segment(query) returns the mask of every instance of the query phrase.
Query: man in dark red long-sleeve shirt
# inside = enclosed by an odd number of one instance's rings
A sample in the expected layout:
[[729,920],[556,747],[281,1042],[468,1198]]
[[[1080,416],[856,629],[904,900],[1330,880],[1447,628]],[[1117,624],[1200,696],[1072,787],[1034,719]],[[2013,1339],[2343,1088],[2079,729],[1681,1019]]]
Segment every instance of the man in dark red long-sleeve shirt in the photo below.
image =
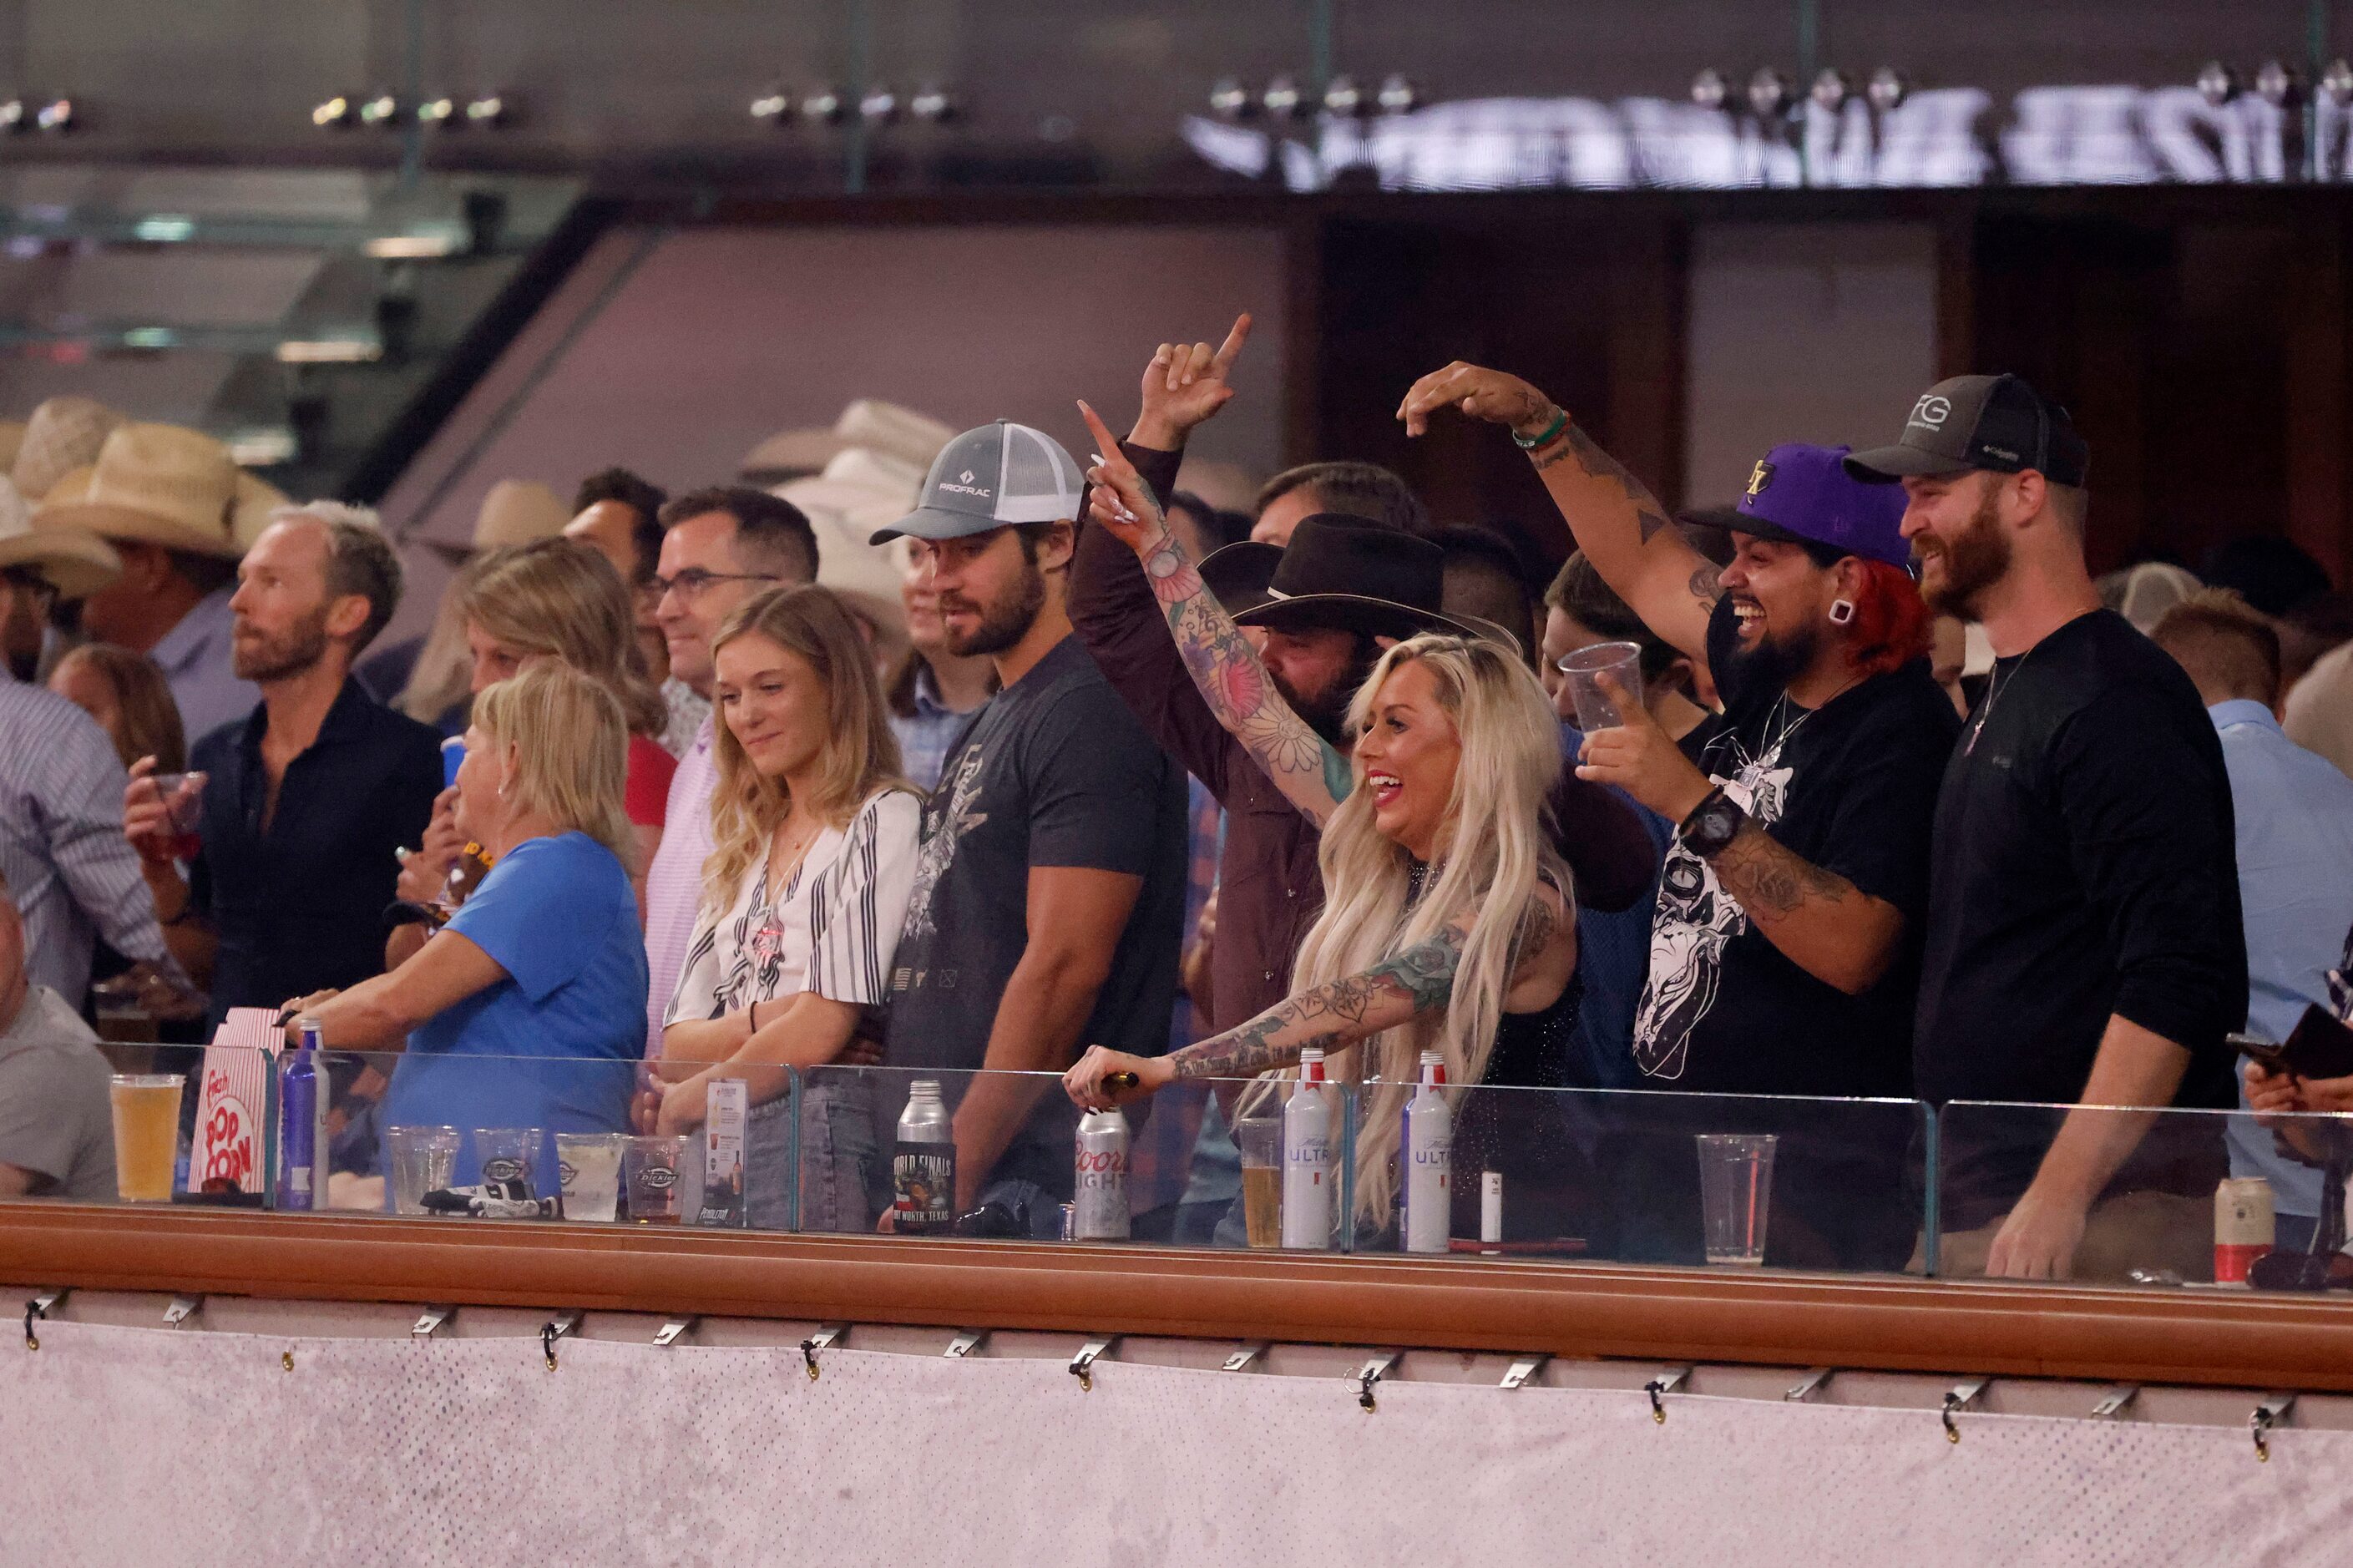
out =
[[[1194,684],[1134,552],[1099,527],[1083,527],[1071,570],[1069,606],[1077,633],[1108,679],[1166,751],[1213,793],[1228,813],[1219,868],[1217,935],[1211,950],[1211,1030],[1232,1028],[1286,997],[1293,956],[1323,903],[1316,827],[1278,788],[1240,741],[1223,728]],[[1567,758],[1551,799],[1558,847],[1572,869],[1580,903],[1603,910],[1621,910],[1649,891],[1655,853],[1638,816],[1611,793],[1577,778]],[[1145,372],[1143,410],[1122,449],[1156,495],[1171,494],[1188,434],[1232,395],[1225,374],[1247,328],[1240,326],[1214,356],[1205,345],[1164,347]],[[1268,668],[1303,716],[1342,711],[1364,665],[1345,653],[1320,659],[1308,648],[1289,664],[1271,647]]]

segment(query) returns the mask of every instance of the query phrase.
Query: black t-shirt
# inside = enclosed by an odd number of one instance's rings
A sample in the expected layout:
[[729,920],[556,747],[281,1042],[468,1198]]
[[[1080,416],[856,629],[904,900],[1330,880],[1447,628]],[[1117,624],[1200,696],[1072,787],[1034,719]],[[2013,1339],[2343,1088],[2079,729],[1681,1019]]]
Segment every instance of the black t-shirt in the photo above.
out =
[[234,1006],[271,1006],[320,989],[349,987],[383,972],[385,910],[396,896],[396,848],[418,844],[443,782],[439,736],[427,727],[376,703],[355,680],[346,679],[311,746],[287,763],[269,825],[262,826],[269,785],[259,750],[268,728],[268,709],[258,704],[248,720],[209,731],[191,750],[191,765],[208,775],[202,804],[202,847],[193,865],[192,901],[212,920],[219,942],[211,994],[216,1024]]
[[1915,1032],[1915,1079],[1924,1099],[2073,1102],[2081,1096],[2109,1016],[2116,1014],[2193,1051],[2178,1104],[2233,1104],[2226,1036],[2244,1017],[2248,994],[2229,783],[2216,731],[2186,672],[2120,616],[2103,609],[2070,621],[2023,654],[2000,661],[1946,773],[1937,804],[1930,910]]
[[1806,973],[1755,928],[1707,865],[1675,838],[1665,858],[1651,938],[1649,979],[1636,1016],[1633,1050],[1642,1088],[1722,1093],[1846,1096],[1904,1094],[1908,1089],[1911,1003],[1928,879],[1929,837],[1937,781],[1951,748],[1958,720],[1922,659],[1862,681],[1813,710],[1783,700],[1783,687],[1743,670],[1729,600],[1718,604],[1708,626],[1709,663],[1725,702],[1725,721],[1700,752],[1700,764],[1779,845],[1904,912],[1905,950],[1875,985],[1853,996]]
[[[1167,1050],[1187,883],[1187,804],[1185,777],[1147,734],[1073,637],[987,703],[949,753],[924,815],[924,841],[891,986],[886,1061],[891,1067],[949,1068],[943,1093],[953,1107],[983,1061],[1001,994],[1028,944],[1027,885],[1032,867],[1089,868],[1141,876],[1144,884],[1077,1047],[1097,1044],[1143,1056]],[[1032,1180],[1067,1200],[1071,1185],[1075,1110],[1059,1089],[1044,1097],[994,1171],[995,1178]]]

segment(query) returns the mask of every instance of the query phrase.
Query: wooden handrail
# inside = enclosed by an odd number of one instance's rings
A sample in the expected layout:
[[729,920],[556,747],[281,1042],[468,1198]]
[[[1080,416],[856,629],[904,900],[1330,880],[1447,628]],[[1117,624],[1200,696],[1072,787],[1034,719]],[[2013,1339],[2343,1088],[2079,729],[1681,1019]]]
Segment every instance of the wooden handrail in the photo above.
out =
[[259,1214],[239,1211],[0,1204],[0,1280],[12,1284],[326,1300],[457,1303],[1295,1342],[2314,1390],[2353,1390],[2353,1300],[2207,1290],[2130,1289],[1388,1256],[1314,1257],[1124,1247]]

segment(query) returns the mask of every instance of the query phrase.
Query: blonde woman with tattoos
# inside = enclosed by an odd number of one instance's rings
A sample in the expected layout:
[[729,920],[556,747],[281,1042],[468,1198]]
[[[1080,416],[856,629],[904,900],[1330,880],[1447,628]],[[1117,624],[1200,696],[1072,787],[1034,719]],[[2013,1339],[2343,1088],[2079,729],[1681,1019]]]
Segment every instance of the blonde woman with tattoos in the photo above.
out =
[[[1138,550],[1160,603],[1215,707],[1238,690],[1252,695],[1245,740],[1285,758],[1328,754],[1326,766],[1289,766],[1275,775],[1288,796],[1320,826],[1325,908],[1305,937],[1293,970],[1293,995],[1252,1020],[1168,1057],[1147,1058],[1092,1047],[1064,1078],[1069,1094],[1082,1108],[1121,1104],[1181,1080],[1244,1078],[1293,1068],[1304,1047],[1323,1048],[1336,1081],[1378,1082],[1361,1116],[1356,1186],[1360,1224],[1387,1225],[1394,1193],[1399,1106],[1414,1083],[1421,1050],[1441,1051],[1451,1085],[1558,1085],[1580,1002],[1568,872],[1546,838],[1542,806],[1559,769],[1557,732],[1545,694],[1523,660],[1495,644],[1448,635],[1419,635],[1387,649],[1349,710],[1354,753],[1344,762],[1272,690],[1250,649],[1185,556],[1151,493],[1089,410],[1104,459],[1092,472],[1092,520]],[[1535,1105],[1554,1096],[1472,1096],[1457,1131],[1458,1161],[1556,1161],[1563,1150],[1514,1124],[1513,1100]]]

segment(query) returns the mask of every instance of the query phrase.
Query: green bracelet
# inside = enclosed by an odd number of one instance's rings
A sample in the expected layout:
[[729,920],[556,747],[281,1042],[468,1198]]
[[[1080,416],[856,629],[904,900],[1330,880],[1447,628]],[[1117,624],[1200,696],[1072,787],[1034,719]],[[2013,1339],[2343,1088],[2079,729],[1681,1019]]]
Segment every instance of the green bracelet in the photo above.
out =
[[1540,435],[1533,438],[1524,437],[1514,430],[1512,437],[1523,450],[1533,451],[1544,447],[1558,437],[1569,422],[1566,411],[1556,406],[1556,416]]

